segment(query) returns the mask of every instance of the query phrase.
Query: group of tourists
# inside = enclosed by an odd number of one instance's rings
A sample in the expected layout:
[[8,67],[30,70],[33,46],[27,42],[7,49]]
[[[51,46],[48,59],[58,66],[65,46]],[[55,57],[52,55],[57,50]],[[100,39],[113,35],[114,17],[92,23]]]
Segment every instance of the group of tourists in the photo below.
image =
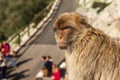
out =
[[52,58],[48,55],[49,56],[42,56],[42,60],[44,63],[43,67],[41,68],[39,72],[36,76],[36,80],[44,80],[46,78],[50,78],[52,80],[62,80],[60,79],[64,76],[62,76],[62,71],[61,73],[62,68],[61,68],[53,62]]
[[7,41],[3,41],[1,42],[0,43],[0,80],[7,80],[6,75],[7,66],[7,62],[10,61],[13,67],[16,68],[17,66],[14,61],[11,53],[12,53],[11,48],[8,42],[7,44]]

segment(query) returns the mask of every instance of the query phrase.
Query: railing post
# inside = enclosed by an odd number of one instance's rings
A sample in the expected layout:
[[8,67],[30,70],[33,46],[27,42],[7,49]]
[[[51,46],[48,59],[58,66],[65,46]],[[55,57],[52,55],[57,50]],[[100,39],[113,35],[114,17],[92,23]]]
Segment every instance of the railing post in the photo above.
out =
[[85,8],[86,4],[86,0],[83,0],[83,5]]
[[28,32],[28,37],[30,37],[30,26],[28,24],[28,29],[27,34]]
[[19,33],[18,35],[18,44],[20,47],[21,43],[21,37]]

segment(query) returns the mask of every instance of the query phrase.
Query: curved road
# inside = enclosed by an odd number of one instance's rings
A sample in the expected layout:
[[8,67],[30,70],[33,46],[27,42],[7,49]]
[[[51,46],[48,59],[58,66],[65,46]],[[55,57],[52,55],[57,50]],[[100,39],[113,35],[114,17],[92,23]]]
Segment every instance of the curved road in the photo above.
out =
[[17,53],[19,57],[18,58],[17,60],[16,58],[16,62],[19,67],[16,69],[12,69],[14,68],[9,67],[8,72],[8,79],[11,80],[35,80],[35,76],[38,72],[41,67],[43,66],[43,62],[40,60],[42,55],[50,55],[55,63],[57,64],[60,63],[60,62],[63,58],[64,57],[64,53],[60,50],[57,48],[56,43],[54,38],[54,34],[52,28],[53,23],[57,16],[61,14],[61,13],[75,11],[78,6],[78,0],[62,0],[60,5],[58,9],[57,10],[54,15],[53,14],[49,20],[49,22],[45,25],[47,26],[44,26],[29,40],[18,53]]

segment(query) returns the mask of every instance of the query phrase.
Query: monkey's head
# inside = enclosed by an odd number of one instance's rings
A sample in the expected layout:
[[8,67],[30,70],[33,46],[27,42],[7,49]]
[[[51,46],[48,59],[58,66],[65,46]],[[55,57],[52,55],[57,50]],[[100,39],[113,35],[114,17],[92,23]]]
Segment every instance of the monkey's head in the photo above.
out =
[[85,20],[83,16],[78,13],[74,12],[70,12],[72,13],[64,13],[59,16],[56,20],[53,27],[55,34],[55,38],[58,46],[62,49],[67,49],[73,41],[74,39],[74,35],[81,30],[82,32],[82,26],[81,28],[82,24],[85,24]]

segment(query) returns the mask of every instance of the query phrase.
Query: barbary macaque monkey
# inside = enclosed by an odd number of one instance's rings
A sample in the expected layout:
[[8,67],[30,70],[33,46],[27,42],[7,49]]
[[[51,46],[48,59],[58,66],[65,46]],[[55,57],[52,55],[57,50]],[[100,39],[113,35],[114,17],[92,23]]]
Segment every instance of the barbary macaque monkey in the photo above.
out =
[[55,36],[56,41],[59,48],[65,51],[65,54],[67,66],[68,76],[68,80],[120,80],[120,45],[115,42],[114,41],[114,40],[101,31],[92,27],[91,25],[87,23],[84,16],[78,13],[74,12],[67,12],[62,14],[55,20],[53,28],[54,28]]

